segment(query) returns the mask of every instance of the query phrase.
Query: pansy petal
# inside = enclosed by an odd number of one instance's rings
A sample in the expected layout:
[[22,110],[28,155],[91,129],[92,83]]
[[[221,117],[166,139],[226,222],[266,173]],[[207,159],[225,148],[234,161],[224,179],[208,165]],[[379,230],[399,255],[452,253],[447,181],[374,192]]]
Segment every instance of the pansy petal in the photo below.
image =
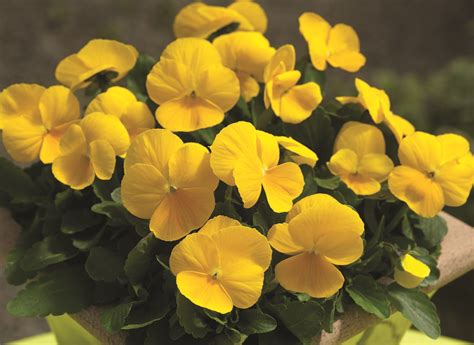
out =
[[45,127],[34,123],[26,117],[18,117],[13,120],[7,122],[3,130],[3,143],[7,152],[8,152],[15,161],[22,162],[31,162],[37,159],[40,153],[44,135],[47,133]]
[[469,154],[470,150],[470,145],[467,139],[460,135],[450,133],[448,134],[437,135],[437,140],[440,142],[442,151],[443,158],[442,159],[442,163],[449,162],[460,158],[465,156],[465,155]]
[[402,269],[395,267],[394,278],[398,284],[406,288],[414,288],[418,286],[430,273],[430,268],[426,264],[410,255],[411,254],[407,254],[401,257],[401,263]]
[[233,308],[232,300],[229,295],[220,283],[210,275],[197,272],[184,271],[179,273],[176,280],[177,287],[181,294],[187,298],[193,303],[198,306],[223,314],[229,313]]
[[235,164],[233,174],[236,186],[241,197],[245,208],[250,208],[256,204],[260,196],[262,187],[263,173],[263,167],[261,162],[255,154],[238,160]]
[[220,215],[213,218],[209,219],[199,231],[199,233],[212,237],[214,234],[225,228],[236,226],[240,226],[240,222],[237,220],[226,216]]
[[443,165],[437,172],[434,179],[441,187],[443,191],[445,204],[452,207],[457,207],[466,203],[468,197],[469,197],[472,185],[472,168],[466,164],[461,164],[453,162]]
[[295,65],[296,61],[296,56],[295,49],[293,45],[288,44],[279,47],[265,68],[264,73],[264,81],[267,83],[278,74],[294,70]]
[[60,154],[60,138],[49,133],[43,137],[43,140],[40,153],[40,160],[45,164],[49,164],[53,162]]
[[78,120],[80,116],[80,105],[78,100],[74,94],[67,88],[63,86],[57,85],[58,86],[53,86],[45,90],[40,99],[39,105],[42,121],[45,127],[52,130],[55,127],[60,126],[75,120]]
[[332,174],[339,176],[343,176],[349,174],[354,174],[357,172],[358,164],[358,158],[356,154],[353,150],[348,148],[340,149],[334,154],[333,154],[327,165]]
[[389,104],[386,104],[389,100],[387,95],[383,91],[371,86],[362,80],[356,77],[355,85],[359,93],[360,102],[369,112],[373,120],[376,124],[381,123],[384,119],[384,108],[382,106],[382,102],[386,106],[388,105],[388,109],[385,110],[389,110]]
[[124,206],[128,211],[139,218],[150,219],[158,206],[169,191],[169,186],[167,181],[156,167],[148,164],[138,163],[130,167],[122,180],[121,187],[121,193]]
[[89,144],[90,152],[90,158],[96,175],[99,179],[104,180],[108,180],[112,177],[115,167],[116,160],[115,156],[115,152],[113,148],[109,142],[105,140],[95,140]]
[[150,222],[150,228],[157,238],[166,241],[174,241],[186,236],[189,232],[202,226],[210,218],[215,206],[215,201],[213,191],[208,188],[190,188],[186,189],[179,189],[173,192],[168,193],[154,212]]
[[72,154],[74,155],[69,155],[61,156],[55,159],[52,165],[52,172],[57,180],[71,187],[72,189],[81,190],[93,184],[95,176],[93,168],[89,158],[85,156]]
[[293,161],[300,165],[306,164],[311,167],[315,166],[318,160],[318,157],[316,153],[304,145],[300,143],[291,137],[277,136],[276,138],[279,144],[286,150],[291,152],[290,157]]
[[285,94],[281,97],[280,113],[279,115],[283,122],[296,124],[301,122],[308,118],[321,102],[323,98],[322,97],[321,90],[318,84],[311,82],[300,85],[294,86]]
[[394,166],[392,161],[387,155],[381,154],[366,154],[360,159],[358,167],[358,173],[373,178],[379,182],[385,181],[388,177],[389,173],[393,170]]
[[86,141],[90,143],[95,140],[104,140],[108,141],[115,151],[116,155],[121,155],[126,152],[130,144],[130,137],[125,127],[117,117],[96,112],[88,115],[82,119],[80,125],[83,130]]
[[288,230],[288,223],[279,223],[273,225],[270,229],[267,235],[268,240],[271,246],[276,250],[281,253],[289,255],[294,255],[300,253],[304,251],[303,247],[294,242]]
[[153,129],[155,126],[155,121],[153,115],[148,107],[145,103],[137,101],[128,106],[126,112],[122,115],[120,119],[123,124],[126,128],[132,140],[139,134],[149,129]]
[[87,80],[89,78],[93,76],[96,72],[100,72],[102,68],[91,68],[76,54],[71,54],[60,61],[56,68],[55,72],[55,76],[56,80],[74,90],[78,88],[84,87],[90,84],[92,82]]
[[297,202],[292,208],[288,214],[286,218],[286,222],[288,223],[295,217],[302,212],[317,206],[321,204],[336,205],[340,203],[333,197],[328,194],[320,193],[316,193],[318,194],[313,194],[309,196],[305,197]]
[[385,154],[385,141],[382,133],[376,126],[354,121],[349,121],[343,125],[336,138],[334,146],[334,153],[342,149],[349,149],[355,152],[359,158],[360,158],[369,153]]
[[332,55],[343,52],[350,51],[358,52],[360,48],[360,45],[358,36],[354,29],[350,26],[345,24],[336,24],[330,31],[328,39],[328,47]]
[[351,72],[356,72],[360,70],[365,64],[366,60],[365,56],[358,52],[352,51],[343,51],[345,52],[340,52],[329,56],[328,61],[331,66],[336,68],[340,68],[346,71]]
[[329,23],[320,16],[314,13],[306,12],[299,17],[299,28],[300,32],[308,43],[311,61],[314,67],[319,70],[322,71],[326,69],[327,43],[331,27]]
[[276,137],[269,133],[263,131],[257,130],[257,148],[259,157],[262,162],[265,169],[273,167],[277,165],[280,157],[280,153],[278,143]]
[[385,114],[384,122],[391,131],[395,137],[398,143],[404,138],[409,135],[415,132],[415,128],[409,121],[398,115],[392,114]]
[[62,137],[60,143],[60,149],[61,155],[87,155],[88,148],[87,145],[83,130],[78,124],[72,124],[65,133]]
[[344,277],[340,271],[332,264],[322,258],[321,256],[310,253],[302,253],[284,260],[277,264],[275,268],[276,279],[286,290],[305,293],[315,298],[329,298],[342,288],[344,281]]
[[3,128],[7,119],[17,116],[24,116],[37,124],[40,120],[40,116],[38,106],[39,101],[45,89],[44,87],[36,84],[14,84],[3,90],[0,94],[0,129]]
[[240,1],[238,2],[234,2],[227,7],[233,9],[247,19],[249,23],[253,26],[254,30],[263,33],[265,33],[267,29],[268,21],[267,17],[264,10],[258,3],[250,2],[244,2]]
[[335,97],[336,101],[344,105],[349,104],[360,104],[360,100],[358,97],[350,96],[337,96],[339,97]]
[[341,180],[346,184],[348,188],[352,190],[355,194],[360,195],[372,195],[380,191],[382,185],[377,180],[371,177],[366,175],[356,174],[351,174],[349,175],[341,176]]
[[240,86],[241,95],[245,102],[249,103],[248,102],[259,94],[260,91],[260,87],[256,79],[255,79],[250,75],[246,73],[238,72],[237,71],[237,76],[239,80]]
[[408,166],[397,166],[390,174],[388,181],[388,185],[391,193],[401,200],[407,203],[409,207],[419,215],[428,218],[436,216],[443,208],[445,201],[441,185],[429,178],[426,174],[419,171]]
[[315,246],[318,252],[328,261],[336,265],[348,265],[358,260],[363,255],[363,242],[359,234],[353,231],[335,231],[326,234],[319,238]]
[[293,205],[293,200],[302,193],[304,186],[304,178],[300,168],[296,163],[291,162],[287,162],[267,170],[263,178],[263,186],[269,204],[274,212],[288,212]]
[[422,132],[415,132],[402,140],[399,146],[398,154],[401,164],[427,173],[434,172],[441,164],[443,160],[443,150],[440,142],[436,136]]
[[95,112],[100,112],[116,116],[120,118],[126,111],[129,106],[137,101],[135,95],[130,91],[123,87],[116,86],[108,88],[106,92],[101,93],[94,98],[89,104],[86,109],[85,114],[89,114]]

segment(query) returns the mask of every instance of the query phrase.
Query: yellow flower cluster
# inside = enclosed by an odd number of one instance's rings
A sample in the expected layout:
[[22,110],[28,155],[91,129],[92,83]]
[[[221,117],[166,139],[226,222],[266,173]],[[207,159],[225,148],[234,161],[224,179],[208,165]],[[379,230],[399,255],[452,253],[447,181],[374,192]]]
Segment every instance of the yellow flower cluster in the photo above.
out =
[[[274,114],[273,123],[300,124],[311,116],[323,100],[321,87],[313,81],[301,83],[302,73],[296,67],[296,54],[293,45],[287,44],[275,49],[263,34],[267,28],[267,17],[261,6],[251,1],[236,1],[227,7],[193,3],[182,9],[175,18],[173,29],[177,39],[166,47],[146,78],[146,96],[157,105],[155,116],[159,129],[148,105],[125,87],[109,85],[123,79],[136,63],[139,54],[132,46],[110,40],[92,40],[76,53],[64,58],[56,68],[56,78],[63,86],[44,87],[32,84],[14,84],[0,93],[0,126],[6,151],[18,162],[31,162],[39,159],[45,164],[51,164],[56,179],[74,189],[83,189],[92,185],[95,179],[107,180],[112,177],[117,163],[124,159],[124,176],[121,182],[121,195],[124,207],[136,217],[149,220],[149,230],[162,241],[179,241],[171,252],[170,267],[180,292],[197,305],[221,313],[228,313],[234,308],[250,308],[261,296],[264,273],[270,265],[273,249],[288,256],[275,266],[276,279],[285,289],[319,298],[332,297],[343,285],[345,278],[338,267],[352,264],[361,258],[364,250],[364,224],[356,210],[323,193],[307,195],[293,204],[306,188],[302,165],[315,169],[319,158],[312,149],[272,128],[264,131],[254,124],[226,114],[240,101],[252,105],[260,100],[263,107]],[[387,180],[390,192],[422,217],[433,217],[445,206],[459,206],[466,202],[474,181],[474,160],[467,140],[456,134],[433,135],[416,131],[412,124],[392,112],[388,94],[356,78],[357,97],[337,97],[341,104],[359,104],[370,116],[366,122],[346,121],[337,135],[330,160],[319,165],[325,166],[356,194],[364,196],[376,194]],[[331,25],[316,13],[304,13],[299,19],[299,30],[307,42],[311,65],[320,72],[329,66],[356,73],[367,61],[360,51],[359,39],[353,28],[344,24]],[[269,206],[275,213],[287,213],[285,222],[272,225],[267,237],[234,219],[223,216],[212,217],[216,207],[215,192],[221,180],[230,191],[235,187],[246,210],[262,201],[262,188]],[[403,286],[416,287],[429,273],[429,267],[408,254],[402,257],[394,278]],[[189,140],[190,135],[175,132],[191,132],[217,126],[215,138],[209,148]],[[80,103],[73,92],[93,85],[105,88],[90,101],[81,119]],[[386,153],[386,143],[380,124],[387,126],[399,144],[397,167]]]

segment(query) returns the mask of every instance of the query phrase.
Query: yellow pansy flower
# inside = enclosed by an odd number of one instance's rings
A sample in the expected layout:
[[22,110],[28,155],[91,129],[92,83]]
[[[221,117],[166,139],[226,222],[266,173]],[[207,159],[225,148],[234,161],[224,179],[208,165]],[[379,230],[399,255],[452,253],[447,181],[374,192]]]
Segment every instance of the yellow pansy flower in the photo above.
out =
[[318,160],[318,157],[316,153],[294,139],[290,137],[280,136],[275,137],[280,146],[282,146],[285,150],[289,151],[289,155],[290,159],[300,165],[304,165],[305,164],[313,168],[314,168]]
[[391,110],[390,100],[385,91],[371,86],[362,80],[357,78],[356,77],[355,82],[356,89],[358,90],[358,97],[344,96],[336,97],[336,100],[342,104],[346,104],[351,103],[358,104],[368,111],[374,123],[378,124],[383,122],[392,132],[399,143],[405,136],[406,136],[415,132],[415,128],[409,121],[398,115],[393,114]]
[[283,46],[278,49],[264,70],[264,79],[265,85],[264,102],[267,109],[271,106],[273,112],[285,122],[297,124],[307,119],[321,102],[322,98],[321,90],[318,84],[310,82],[300,85],[296,85],[301,77],[301,73],[295,69],[295,50],[293,46],[288,44]]
[[3,128],[3,141],[6,149],[13,159],[20,162],[31,162],[39,158],[45,164],[51,163],[59,155],[59,143],[63,135],[70,125],[80,118],[80,106],[78,100],[70,90],[63,86],[54,86],[47,88],[33,84],[15,84],[4,90],[0,95],[0,123]]
[[263,81],[263,74],[265,67],[275,52],[275,49],[271,47],[269,42],[261,33],[255,32],[236,32],[219,36],[212,42],[221,55],[223,64],[234,71],[239,79],[240,83],[240,88],[243,99],[247,102],[258,95],[260,88],[258,83]]
[[210,155],[208,150],[202,145],[195,143],[183,143],[179,137],[166,129],[152,129],[139,134],[131,144],[124,162],[125,174],[121,186],[121,192],[123,203],[126,209],[136,216],[143,219],[150,219],[150,229],[157,238],[167,241],[174,241],[186,236],[189,232],[202,226],[209,218],[215,207],[214,191],[217,187],[219,181],[212,172],[209,162]]
[[301,33],[308,44],[310,58],[313,65],[317,70],[324,71],[327,67],[327,63],[336,68],[340,68],[349,72],[356,72],[365,65],[366,59],[360,52],[360,47],[358,35],[351,26],[344,24],[337,24],[333,27],[325,20],[320,16],[314,13],[306,12],[299,17],[299,28]]
[[259,4],[251,2],[235,2],[227,7],[207,5],[201,2],[194,2],[182,8],[174,19],[173,28],[174,33],[177,38],[192,37],[207,39],[213,34],[230,25],[236,25],[236,30],[245,31],[257,31],[264,33],[267,28],[267,18],[265,12]]
[[243,309],[249,308],[255,304],[260,297],[263,285],[264,273],[270,265],[272,253],[266,238],[256,230],[242,225],[236,220],[223,216],[219,216],[208,221],[199,232],[189,235],[173,248],[170,259],[170,269],[176,277],[178,290],[196,305],[222,314],[229,313],[235,307]]
[[276,279],[286,290],[304,293],[316,298],[326,298],[332,296],[343,286],[344,277],[336,266],[348,265],[358,260],[363,255],[363,242],[361,236],[364,231],[364,224],[357,212],[350,207],[342,204],[332,197],[326,194],[315,194],[304,198],[296,203],[288,214],[285,222],[273,225],[267,236],[271,246],[276,250],[290,256],[277,264],[275,268]]
[[138,101],[135,95],[127,89],[122,87],[115,86],[110,88],[105,92],[98,95],[89,103],[85,113],[87,114],[95,112],[100,112],[118,117],[129,133],[131,140],[137,135],[148,129],[154,128],[155,122],[152,114],[148,107],[144,102]]
[[125,154],[130,144],[129,136],[126,129],[117,117],[111,116],[106,114],[96,112],[90,114],[85,117],[77,124],[71,125],[60,141],[60,154],[53,162],[52,171],[56,179],[74,189],[81,190],[91,185],[96,177],[102,180],[109,180],[112,176],[115,168],[116,160],[116,156]]
[[[123,78],[135,65],[138,55],[137,50],[132,46],[114,40],[98,39],[93,39],[76,53],[68,56],[61,61],[56,68],[55,75],[56,79],[73,90],[86,87],[92,83],[92,79],[98,75],[111,80],[115,82]],[[112,75],[106,76],[107,73]]]
[[213,45],[204,39],[194,38],[182,38],[173,42],[166,47],[159,61],[153,68],[147,78],[146,86],[150,98],[156,103],[160,105],[156,111],[156,118],[161,126],[172,131],[192,131],[213,126],[222,122],[224,118],[224,113],[231,109],[237,102],[240,96],[239,80],[232,70],[223,66],[219,53]]
[[414,288],[418,286],[425,278],[429,276],[430,272],[430,268],[426,264],[409,254],[405,254],[400,259],[400,263],[401,269],[395,267],[394,277],[395,281],[400,285],[406,288]]
[[302,193],[304,185],[304,179],[300,168],[296,163],[290,162],[279,164],[280,152],[277,139],[271,134],[256,130],[254,126],[247,122],[236,122],[222,129],[215,139],[211,147],[211,158],[210,163],[213,171],[216,176],[230,186],[236,186],[246,208],[250,208],[256,204],[260,196],[263,187],[268,203],[274,212],[288,212],[293,204],[293,200]]
[[433,217],[441,211],[444,206],[461,206],[466,202],[472,187],[472,167],[464,163],[462,157],[469,155],[469,144],[465,138],[455,134],[447,134],[436,136],[422,132],[415,132],[402,140],[398,150],[398,155],[401,165],[394,168],[389,177],[388,184],[391,193],[404,202],[415,212],[423,217]]
[[382,133],[377,127],[359,122],[351,121],[344,124],[336,138],[334,146],[334,153],[327,165],[329,169],[334,175],[339,176],[344,183],[355,193],[359,195],[371,195],[377,193],[381,188],[381,182],[386,181],[390,173],[394,168],[392,160],[385,153],[385,141]]

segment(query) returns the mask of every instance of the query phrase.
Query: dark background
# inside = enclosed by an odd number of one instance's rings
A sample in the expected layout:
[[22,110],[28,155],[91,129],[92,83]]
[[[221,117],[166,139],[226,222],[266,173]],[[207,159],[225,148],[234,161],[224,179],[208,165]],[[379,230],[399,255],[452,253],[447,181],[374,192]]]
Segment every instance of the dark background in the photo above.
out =
[[[300,56],[306,53],[306,46],[298,31],[298,16],[305,11],[317,12],[333,24],[340,22],[352,25],[360,35],[362,52],[367,56],[367,64],[357,75],[374,85],[387,90],[392,100],[392,107],[395,112],[410,119],[418,129],[434,132],[456,131],[470,138],[473,149],[474,125],[474,0],[261,0],[262,5],[270,17],[268,35],[274,47],[293,42]],[[60,59],[77,50],[92,38],[113,38],[133,45],[141,52],[158,58],[161,51],[173,38],[171,26],[175,14],[188,0],[0,0],[0,90],[11,84],[20,82],[39,83],[47,86],[55,84],[54,69]],[[474,342],[474,273],[472,272],[437,293],[434,298],[441,317],[443,334]],[[7,300],[13,296],[14,290],[7,286],[0,272],[0,343],[40,332],[47,328],[43,320],[20,320],[9,317],[4,311]],[[353,75],[330,69],[327,76],[329,91],[327,97],[354,94]],[[474,205],[472,201],[464,207],[449,211],[474,226]],[[223,1],[213,1],[212,4],[228,4]]]

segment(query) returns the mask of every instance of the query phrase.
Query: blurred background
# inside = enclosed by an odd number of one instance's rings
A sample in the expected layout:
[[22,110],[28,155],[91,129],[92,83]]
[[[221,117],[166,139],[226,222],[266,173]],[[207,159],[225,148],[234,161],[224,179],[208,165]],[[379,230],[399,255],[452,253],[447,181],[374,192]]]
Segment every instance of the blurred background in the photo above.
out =
[[[306,45],[298,31],[298,16],[305,11],[312,11],[320,14],[332,24],[342,22],[354,26],[360,37],[362,51],[367,58],[367,65],[356,75],[375,86],[386,90],[391,97],[393,110],[413,122],[417,129],[438,133],[449,131],[459,132],[470,139],[473,149],[474,129],[474,0],[260,0],[270,19],[267,35],[275,47],[289,42],[294,43],[299,55],[306,55]],[[141,52],[158,58],[162,50],[173,38],[171,27],[174,16],[181,7],[191,1],[177,0],[0,0],[0,90],[11,84],[21,82],[51,85],[55,83],[54,70],[59,60],[76,51],[92,38],[113,38],[133,45]],[[440,312],[443,335],[474,342],[474,271],[436,293],[434,300]],[[47,329],[44,320],[20,320],[9,317],[5,311],[6,302],[15,294],[14,289],[7,286],[2,276],[3,268],[0,272],[0,343],[38,333]],[[355,94],[353,83],[354,75],[332,70],[328,70],[328,97]],[[465,207],[447,211],[474,226],[474,200],[473,196]],[[208,3],[224,5],[231,1],[209,1]]]

